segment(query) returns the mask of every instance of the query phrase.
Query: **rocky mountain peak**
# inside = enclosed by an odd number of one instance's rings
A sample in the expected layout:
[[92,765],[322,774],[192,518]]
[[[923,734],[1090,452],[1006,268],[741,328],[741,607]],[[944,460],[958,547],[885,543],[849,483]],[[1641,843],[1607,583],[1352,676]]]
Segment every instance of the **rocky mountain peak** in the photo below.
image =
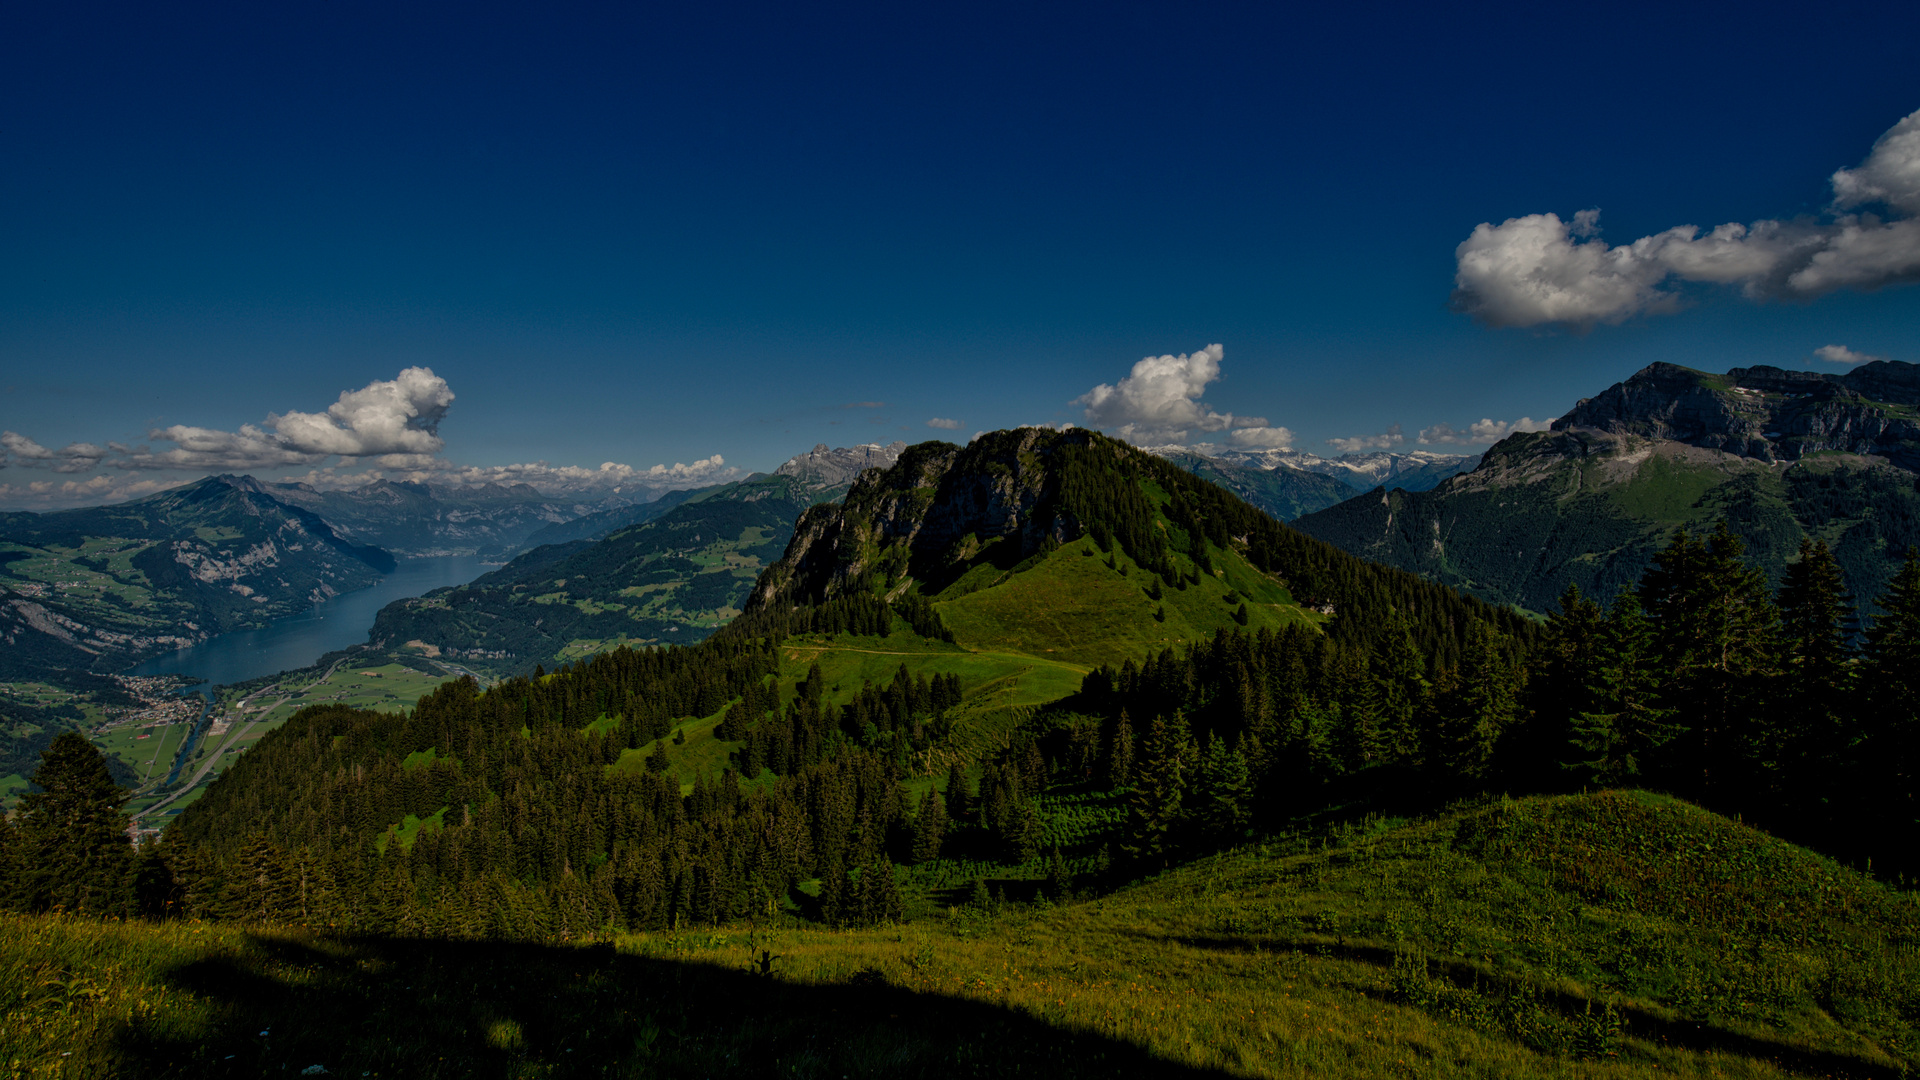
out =
[[1796,371],[1761,365],[1716,375],[1666,363],[1654,363],[1591,399],[1584,399],[1552,425],[1555,432],[1586,430],[1674,441],[1765,461],[1793,461],[1815,452],[1834,451],[1881,457],[1906,469],[1920,470],[1920,365],[1881,361],[1844,373]]
[[806,491],[816,492],[848,486],[866,469],[891,467],[908,445],[900,440],[887,445],[865,444],[852,447],[830,448],[824,443],[818,444],[810,451],[793,457],[776,469],[775,474],[797,478]]

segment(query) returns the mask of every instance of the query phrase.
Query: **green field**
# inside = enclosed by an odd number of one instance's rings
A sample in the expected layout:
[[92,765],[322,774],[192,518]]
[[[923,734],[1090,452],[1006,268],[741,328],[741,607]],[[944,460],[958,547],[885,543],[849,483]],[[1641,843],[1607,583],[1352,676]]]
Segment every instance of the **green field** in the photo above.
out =
[[[1216,630],[1240,627],[1234,616],[1240,604],[1247,608],[1249,630],[1320,620],[1319,616],[1303,611],[1280,583],[1254,570],[1236,554],[1209,547],[1217,573],[1199,575],[1199,583],[1176,589],[1141,569],[1123,552],[1104,554],[1085,537],[1058,549],[1034,566],[986,588],[936,602],[935,607],[958,641],[972,649],[1020,653],[1059,660],[1085,668],[1139,659],[1180,642],[1210,637]],[[940,595],[952,595],[970,584],[965,578]],[[1191,560],[1180,559],[1183,570],[1193,570]],[[1155,600],[1147,590],[1157,587],[1162,596]]]
[[0,1055],[18,1075],[260,1075],[265,1073],[409,1076],[854,1076],[1662,1077],[1904,1076],[1920,1067],[1920,907],[1912,896],[1689,804],[1634,791],[1481,803],[1415,821],[1363,819],[1276,837],[1081,901],[932,905],[915,922],[863,931],[821,931],[782,915],[764,924],[610,936],[586,947],[450,940],[333,938],[320,931],[0,916]]

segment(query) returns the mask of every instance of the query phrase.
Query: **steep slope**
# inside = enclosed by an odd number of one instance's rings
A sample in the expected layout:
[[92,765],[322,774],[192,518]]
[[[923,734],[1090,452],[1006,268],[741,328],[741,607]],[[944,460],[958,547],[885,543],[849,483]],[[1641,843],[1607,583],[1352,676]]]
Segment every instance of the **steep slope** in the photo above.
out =
[[394,563],[386,551],[345,541],[316,514],[281,502],[251,477],[218,476],[125,504],[44,514],[8,514],[0,524],[0,678],[23,678],[57,666],[108,672],[229,630],[260,626],[336,594],[371,584]]
[[1745,541],[1750,557],[1776,582],[1804,536],[1824,540],[1835,550],[1852,593],[1867,601],[1882,591],[1906,546],[1920,543],[1920,497],[1913,468],[1920,465],[1920,367],[1883,361],[1840,376],[1755,367],[1714,375],[1658,363],[1570,410],[1549,432],[1516,434],[1491,449],[1476,469],[1428,491],[1368,494],[1298,520],[1298,528],[1347,550],[1464,589],[1484,599],[1545,612],[1569,583],[1603,599],[1637,579],[1676,528],[1704,530],[1723,519]]
[[651,520],[614,531],[596,542],[579,540],[537,548],[468,585],[394,603],[380,613],[369,637],[374,650],[443,656],[488,673],[523,671],[623,644],[692,644],[738,614],[758,573],[784,550],[797,517],[814,502],[840,496],[854,472],[872,462],[891,463],[900,446],[867,447],[833,450],[822,447],[789,461],[776,472],[695,493]]

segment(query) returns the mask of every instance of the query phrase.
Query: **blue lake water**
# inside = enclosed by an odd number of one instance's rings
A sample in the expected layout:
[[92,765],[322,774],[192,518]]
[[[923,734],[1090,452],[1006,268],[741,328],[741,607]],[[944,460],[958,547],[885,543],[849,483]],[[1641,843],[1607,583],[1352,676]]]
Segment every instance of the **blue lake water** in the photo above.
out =
[[467,583],[493,567],[483,564],[478,556],[451,556],[400,560],[395,570],[372,586],[341,595],[261,629],[229,633],[149,661],[125,672],[132,675],[180,674],[204,679],[211,684],[226,685],[310,665],[328,652],[364,643],[380,608],[397,600],[421,595],[433,589]]

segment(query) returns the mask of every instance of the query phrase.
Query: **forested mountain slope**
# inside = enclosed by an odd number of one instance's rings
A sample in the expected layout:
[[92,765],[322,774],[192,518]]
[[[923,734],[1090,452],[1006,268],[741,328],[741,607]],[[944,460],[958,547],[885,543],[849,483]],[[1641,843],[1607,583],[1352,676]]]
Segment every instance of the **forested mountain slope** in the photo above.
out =
[[1775,584],[1804,537],[1828,542],[1854,595],[1871,599],[1885,588],[1904,549],[1920,542],[1920,476],[1920,367],[1879,361],[1840,376],[1754,367],[1713,375],[1659,363],[1569,411],[1549,432],[1515,434],[1492,448],[1473,472],[1446,481],[1430,492],[1393,491],[1363,496],[1299,519],[1298,528],[1347,550],[1463,589],[1484,599],[1545,612],[1569,584],[1604,599],[1638,578],[1676,529],[1706,530],[1723,520],[1744,543],[1748,555]]
[[40,514],[12,513],[0,517],[0,678],[27,678],[56,667],[115,672],[148,656],[176,649],[228,630],[264,625],[336,594],[369,585],[394,564],[391,555],[381,549],[348,543],[313,513],[282,503],[250,477],[218,476],[142,499],[112,506]]

